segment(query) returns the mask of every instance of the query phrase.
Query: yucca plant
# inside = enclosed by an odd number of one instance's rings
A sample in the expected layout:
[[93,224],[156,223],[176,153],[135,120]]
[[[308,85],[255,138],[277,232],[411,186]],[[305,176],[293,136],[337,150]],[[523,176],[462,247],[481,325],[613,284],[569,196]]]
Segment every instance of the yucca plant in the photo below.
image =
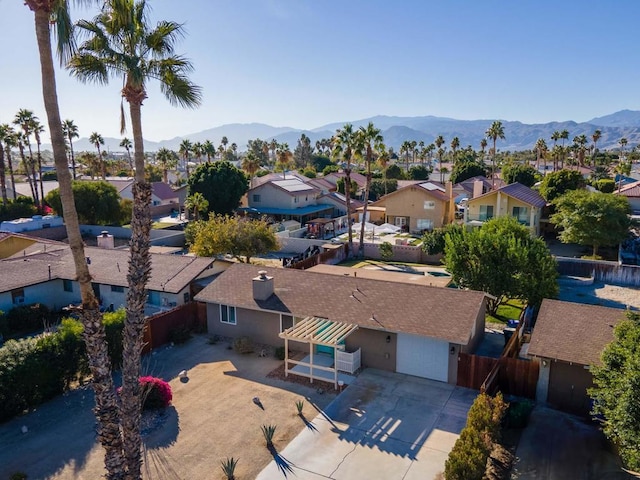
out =
[[237,459],[227,457],[225,460],[221,461],[221,467],[227,479],[228,480],[234,480],[235,478],[234,474],[238,461]]
[[303,400],[299,400],[297,401],[296,402],[297,414],[301,416],[303,412],[304,402]]
[[261,428],[263,434],[266,441],[266,445],[268,449],[272,449],[274,445],[273,444],[273,438],[275,433],[276,427],[275,425],[263,425]]

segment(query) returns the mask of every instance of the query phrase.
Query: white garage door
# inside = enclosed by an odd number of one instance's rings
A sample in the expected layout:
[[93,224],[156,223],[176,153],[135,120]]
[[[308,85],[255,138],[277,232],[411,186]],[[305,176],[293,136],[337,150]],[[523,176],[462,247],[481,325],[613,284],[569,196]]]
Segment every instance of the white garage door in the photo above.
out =
[[448,380],[448,371],[449,343],[443,341],[415,335],[397,333],[397,361],[396,372],[447,382]]

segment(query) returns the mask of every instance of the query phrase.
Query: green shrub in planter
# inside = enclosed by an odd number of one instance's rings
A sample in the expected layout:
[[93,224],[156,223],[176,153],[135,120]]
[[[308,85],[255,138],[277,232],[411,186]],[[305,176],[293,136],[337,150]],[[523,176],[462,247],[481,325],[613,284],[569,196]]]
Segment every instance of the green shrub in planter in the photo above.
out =
[[279,360],[284,360],[285,358],[285,347],[276,347],[275,350],[275,357]]

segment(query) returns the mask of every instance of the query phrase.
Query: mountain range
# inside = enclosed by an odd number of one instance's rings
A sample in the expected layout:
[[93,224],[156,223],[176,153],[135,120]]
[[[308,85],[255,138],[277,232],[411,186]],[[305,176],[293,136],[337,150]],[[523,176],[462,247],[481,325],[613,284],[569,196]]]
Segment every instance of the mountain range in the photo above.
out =
[[[499,151],[510,151],[532,149],[538,138],[544,138],[549,146],[553,145],[551,138],[552,132],[565,130],[569,131],[569,141],[564,143],[571,144],[574,137],[582,134],[586,135],[591,145],[591,136],[597,128],[603,133],[597,145],[602,149],[618,148],[618,141],[623,137],[627,138],[629,148],[640,143],[640,111],[622,110],[609,115],[594,118],[586,122],[578,123],[573,121],[553,122],[541,124],[527,124],[517,121],[502,121],[505,133],[505,140],[498,140],[497,147]],[[444,136],[447,147],[453,137],[458,136],[462,148],[471,145],[477,150],[484,133],[494,120],[489,119],[479,120],[459,120],[450,118],[430,116],[404,117],[382,115],[349,122],[356,128],[364,126],[371,122],[380,129],[386,145],[398,151],[403,141],[423,141],[427,144],[432,143],[438,135]],[[208,139],[217,146],[224,135],[230,143],[236,143],[239,151],[245,151],[248,140],[259,138],[265,140],[275,139],[279,143],[287,142],[293,151],[302,133],[310,137],[313,146],[317,140],[330,137],[348,121],[327,124],[311,130],[304,130],[291,127],[275,127],[259,123],[239,124],[227,124],[195,133],[187,134],[158,142],[145,140],[145,151],[155,151],[162,147],[177,151],[182,140],[187,139],[193,142],[203,142]],[[74,142],[74,151],[93,151],[94,147],[85,137]],[[113,152],[124,150],[119,145],[121,139],[105,138],[105,149]]]

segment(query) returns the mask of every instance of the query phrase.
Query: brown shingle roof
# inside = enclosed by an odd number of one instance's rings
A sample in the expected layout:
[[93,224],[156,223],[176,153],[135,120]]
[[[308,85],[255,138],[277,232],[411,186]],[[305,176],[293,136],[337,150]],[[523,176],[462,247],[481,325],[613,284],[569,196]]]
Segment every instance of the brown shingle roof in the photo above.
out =
[[[26,256],[2,260],[0,264],[0,292],[35,284],[49,280],[48,266],[51,265],[51,279],[59,278],[72,280],[76,277],[75,268],[69,247],[65,246],[55,250]],[[152,271],[147,289],[172,293],[178,293],[213,263],[213,259],[209,258],[160,254],[151,254]],[[126,276],[128,267],[129,250],[109,250],[93,247],[85,247],[85,255],[91,259],[89,267],[94,282],[108,285],[127,286]]]
[[[459,344],[467,344],[477,316],[484,308],[484,293],[480,292],[412,285],[369,279],[337,276],[292,269],[275,269],[237,263],[229,268],[194,298],[200,301],[224,304],[248,309],[287,312],[299,317],[316,316],[339,322],[355,324],[367,328],[408,333],[442,339]],[[273,277],[275,293],[264,302],[253,299],[252,280],[263,268]]]
[[625,317],[625,310],[599,306],[545,299],[542,303],[531,339],[528,354],[536,356],[565,361],[583,365],[600,364],[600,356],[605,346],[613,340],[613,326]]

